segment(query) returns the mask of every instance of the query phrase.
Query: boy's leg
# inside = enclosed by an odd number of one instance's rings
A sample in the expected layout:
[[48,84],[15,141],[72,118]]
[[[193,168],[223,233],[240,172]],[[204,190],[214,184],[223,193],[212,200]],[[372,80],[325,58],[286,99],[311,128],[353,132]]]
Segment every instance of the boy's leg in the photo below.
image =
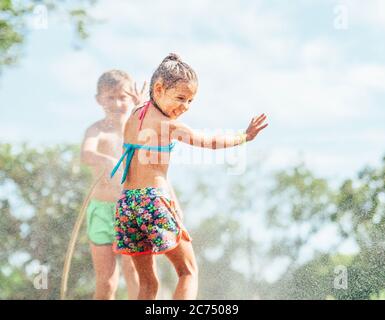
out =
[[114,240],[114,224],[115,204],[107,202],[100,201],[92,199],[87,210],[87,232],[90,243],[91,252],[96,278],[96,288],[94,296],[95,299],[114,299],[118,285],[119,277],[118,263],[114,253],[112,244]]
[[179,245],[174,249],[170,251],[165,253],[168,259],[171,261],[175,268],[179,279],[175,292],[172,298],[176,300],[189,299],[196,299],[198,288],[198,269],[191,241],[187,241],[182,238]]
[[137,299],[140,300],[152,300],[156,299],[157,294],[159,285],[159,282],[156,271],[156,263],[154,255],[150,254],[142,254],[144,255],[132,256],[135,267],[138,273],[139,279],[139,293]]
[[132,300],[137,299],[139,291],[139,278],[133,261],[131,257],[127,255],[122,255],[121,259],[122,265],[122,269],[124,276],[127,288],[128,294],[128,299]]
[[96,277],[96,287],[94,295],[94,299],[101,300],[111,300],[115,298],[116,290],[118,286],[119,274],[118,266],[116,262],[116,257],[112,249],[112,245],[96,245],[91,243],[90,245],[93,263],[94,268]]

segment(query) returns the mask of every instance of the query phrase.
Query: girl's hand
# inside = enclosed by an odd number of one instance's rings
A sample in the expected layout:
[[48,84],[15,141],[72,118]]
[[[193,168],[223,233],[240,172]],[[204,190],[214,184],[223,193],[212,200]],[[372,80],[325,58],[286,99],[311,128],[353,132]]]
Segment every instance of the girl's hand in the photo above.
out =
[[258,117],[256,117],[252,118],[252,119],[245,133],[246,133],[246,141],[250,141],[254,139],[260,131],[267,127],[268,126],[267,122],[266,124],[263,124],[266,119],[267,118],[265,114],[263,114]]
[[134,86],[134,90],[133,92],[125,91],[125,93],[131,97],[135,105],[136,106],[143,105],[146,100],[148,100],[146,96],[146,94],[148,91],[148,87],[146,82],[145,80],[142,88],[140,92],[138,91],[137,86],[135,81]]

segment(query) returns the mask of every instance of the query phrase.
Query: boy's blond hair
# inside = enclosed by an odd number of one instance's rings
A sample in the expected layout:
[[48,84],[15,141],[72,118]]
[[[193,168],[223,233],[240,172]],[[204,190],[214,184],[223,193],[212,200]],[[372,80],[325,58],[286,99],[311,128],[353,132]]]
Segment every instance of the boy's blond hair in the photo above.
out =
[[132,82],[132,78],[125,72],[120,70],[111,70],[102,74],[99,78],[97,84],[97,94],[100,94],[102,90],[114,88],[119,85],[124,84],[122,83],[127,82],[131,83]]

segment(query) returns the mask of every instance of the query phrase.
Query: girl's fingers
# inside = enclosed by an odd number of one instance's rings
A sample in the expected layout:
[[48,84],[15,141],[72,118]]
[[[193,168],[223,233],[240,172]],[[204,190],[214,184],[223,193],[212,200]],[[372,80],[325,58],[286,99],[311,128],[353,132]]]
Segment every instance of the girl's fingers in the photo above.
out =
[[268,123],[258,128],[258,132],[262,130],[268,126]]
[[268,124],[264,124],[263,126],[257,127],[255,129],[254,134],[256,135],[262,130],[268,126]]
[[257,121],[256,122],[255,124],[258,126],[262,124],[266,119],[266,116],[265,116],[261,118]]
[[266,118],[266,115],[264,114],[261,115],[257,117],[254,117],[253,120],[254,123],[258,121],[263,118]]
[[266,120],[266,116],[262,116],[258,117],[254,122],[253,120],[252,124],[254,127],[258,127],[260,125]]
[[138,94],[137,85],[135,81],[134,83],[134,89],[137,96]]

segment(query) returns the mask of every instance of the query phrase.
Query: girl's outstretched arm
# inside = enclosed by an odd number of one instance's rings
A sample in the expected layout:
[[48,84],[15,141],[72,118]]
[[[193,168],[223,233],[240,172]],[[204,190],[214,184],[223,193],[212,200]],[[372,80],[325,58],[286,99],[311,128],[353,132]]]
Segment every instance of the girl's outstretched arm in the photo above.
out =
[[170,137],[172,141],[174,139],[195,146],[204,148],[217,149],[233,147],[241,144],[247,141],[253,140],[260,131],[267,127],[268,123],[264,124],[267,116],[263,114],[253,118],[244,133],[234,134],[220,134],[212,135],[204,134],[187,126],[187,125],[172,119],[169,123]]

